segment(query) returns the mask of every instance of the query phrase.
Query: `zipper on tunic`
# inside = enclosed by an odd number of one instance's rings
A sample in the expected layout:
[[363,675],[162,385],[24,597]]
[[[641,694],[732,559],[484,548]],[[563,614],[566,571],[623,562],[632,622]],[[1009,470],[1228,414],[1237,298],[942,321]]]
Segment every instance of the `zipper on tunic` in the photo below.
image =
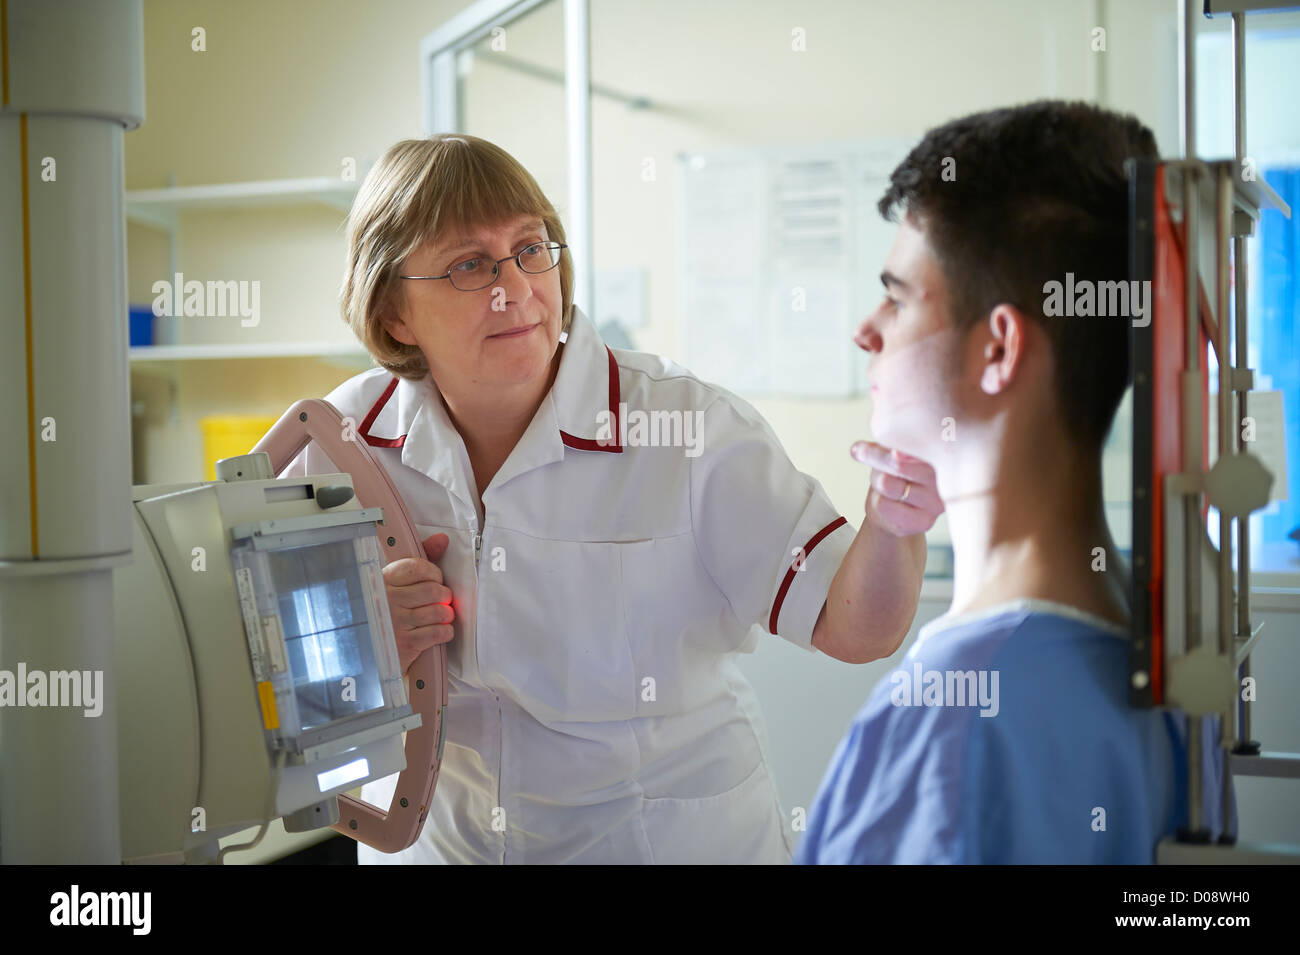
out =
[[[501,778],[503,766],[503,733],[501,709],[499,695],[494,692],[494,698],[497,704],[498,716],[498,768],[497,777],[498,793],[496,803],[497,807],[502,807],[501,792]],[[510,821],[507,817],[505,828],[502,832],[502,850],[501,863],[505,863],[508,849],[506,837]]]
[[[475,572],[475,599],[477,603],[480,594],[479,569],[483,535],[479,531],[476,514],[470,518]],[[499,696],[494,690],[493,695],[496,703],[498,716],[498,754],[496,807],[502,807],[501,795],[502,758],[503,738],[502,713]],[[475,632],[474,636],[476,664],[477,669],[478,637],[478,626],[479,614],[476,607],[475,618]],[[506,850],[505,839],[506,833],[502,831],[502,853],[501,862],[505,862]],[[486,524],[486,508],[484,508],[484,524]]]

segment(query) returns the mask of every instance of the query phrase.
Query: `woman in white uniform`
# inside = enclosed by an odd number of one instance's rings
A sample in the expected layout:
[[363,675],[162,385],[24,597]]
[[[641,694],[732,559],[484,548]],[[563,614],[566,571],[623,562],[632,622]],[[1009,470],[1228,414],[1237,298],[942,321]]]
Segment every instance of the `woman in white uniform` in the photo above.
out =
[[[446,135],[395,144],[368,174],[351,211],[343,315],[381,366],[351,378],[328,396],[388,471],[436,563],[410,560],[391,563],[384,571],[404,668],[426,647],[448,641],[449,696],[442,770],[422,835],[410,849],[389,856],[358,844],[361,863],[442,862],[610,863],[788,862],[797,836],[778,802],[758,703],[733,658],[754,648],[756,624],[802,648],[857,663],[886,656],[900,645],[914,615],[924,561],[923,533],[941,509],[929,467],[870,445],[860,458],[876,466],[861,532],[835,511],[819,483],[795,469],[768,426],[747,402],[662,357],[606,347],[589,319],[572,304],[572,267],[559,218],[530,175],[503,150],[474,136]],[[312,444],[285,473],[324,473],[334,468]],[[364,786],[366,801],[389,806],[396,776]]]

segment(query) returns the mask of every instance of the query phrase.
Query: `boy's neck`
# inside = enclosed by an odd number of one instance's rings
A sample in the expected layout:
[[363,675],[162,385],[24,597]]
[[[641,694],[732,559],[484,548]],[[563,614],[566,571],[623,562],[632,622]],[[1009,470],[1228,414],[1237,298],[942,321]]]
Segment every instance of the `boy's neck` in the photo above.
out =
[[1012,454],[980,462],[963,462],[961,483],[944,494],[955,561],[953,598],[949,613],[954,615],[986,609],[1015,599],[1040,599],[1068,605],[1121,625],[1128,622],[1128,574],[1107,528],[1102,502],[1100,456],[1039,448],[1039,453],[1013,460]]

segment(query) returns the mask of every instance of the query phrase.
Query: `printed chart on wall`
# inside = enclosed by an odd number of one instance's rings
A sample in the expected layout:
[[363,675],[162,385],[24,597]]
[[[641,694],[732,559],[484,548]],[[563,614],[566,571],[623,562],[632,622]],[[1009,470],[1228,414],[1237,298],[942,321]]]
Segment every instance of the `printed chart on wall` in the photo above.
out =
[[881,218],[875,206],[887,186],[889,174],[914,144],[912,140],[891,138],[860,142],[790,146],[687,154],[679,157],[678,278],[682,363],[702,379],[743,394],[849,398],[864,391],[867,357],[851,340],[858,323],[881,299],[880,273],[897,227]]

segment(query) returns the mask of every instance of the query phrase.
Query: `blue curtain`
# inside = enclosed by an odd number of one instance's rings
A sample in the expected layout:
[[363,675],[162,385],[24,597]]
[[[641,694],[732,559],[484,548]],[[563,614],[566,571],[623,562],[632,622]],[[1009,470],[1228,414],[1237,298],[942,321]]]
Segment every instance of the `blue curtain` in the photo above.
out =
[[1280,512],[1261,518],[1263,539],[1270,542],[1285,540],[1292,530],[1300,526],[1300,167],[1282,167],[1262,172],[1263,177],[1291,208],[1292,216],[1289,220],[1276,210],[1265,209],[1260,220],[1260,275],[1250,277],[1259,284],[1260,314],[1250,316],[1251,325],[1258,330],[1259,354],[1259,372],[1271,376],[1274,388],[1282,391],[1287,449],[1288,500],[1280,502]]

